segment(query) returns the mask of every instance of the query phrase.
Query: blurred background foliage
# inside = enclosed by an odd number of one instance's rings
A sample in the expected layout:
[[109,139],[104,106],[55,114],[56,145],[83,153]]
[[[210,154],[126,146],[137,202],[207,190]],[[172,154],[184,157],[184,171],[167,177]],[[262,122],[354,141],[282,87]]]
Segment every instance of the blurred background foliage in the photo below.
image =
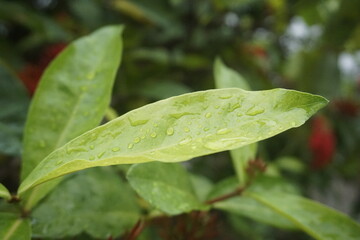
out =
[[[252,90],[261,90],[281,87],[295,89],[325,96],[331,101],[328,107],[299,129],[292,130],[260,143],[258,157],[268,163],[267,174],[283,177],[301,190],[302,194],[338,209],[360,221],[360,124],[359,120],[360,96],[360,0],[354,0],[151,0],[0,0],[0,181],[14,191],[17,187],[20,157],[21,135],[27,107],[39,79],[46,66],[69,42],[102,26],[112,24],[125,24],[123,58],[113,92],[112,107],[120,114],[154,101],[188,92],[214,88],[213,63],[217,55],[230,67],[237,71],[246,79]],[[227,231],[223,239],[241,235],[246,239],[308,239],[304,234],[281,231],[232,214],[220,216],[226,222],[221,224]],[[220,153],[186,163],[190,171],[203,174],[214,182],[234,174],[228,153]]]

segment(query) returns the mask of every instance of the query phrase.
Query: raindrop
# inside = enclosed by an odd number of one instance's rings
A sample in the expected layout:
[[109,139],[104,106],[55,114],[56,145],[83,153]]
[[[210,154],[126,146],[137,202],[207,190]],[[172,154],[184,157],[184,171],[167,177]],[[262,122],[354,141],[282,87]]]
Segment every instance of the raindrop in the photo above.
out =
[[204,127],[203,129],[204,131],[208,131],[211,130],[207,127]]
[[105,153],[105,151],[100,153],[96,156],[99,158],[101,158]]
[[154,123],[153,126],[156,127],[159,125],[156,123]]
[[140,137],[136,137],[134,140],[134,143],[139,143],[141,141]]
[[184,132],[190,132],[190,129],[188,127],[184,127],[183,131],[184,129]]
[[158,135],[154,132],[153,132],[149,135],[153,138],[154,138]]
[[142,134],[141,139],[145,139],[145,137],[147,136],[143,135]]
[[221,107],[219,105],[215,105],[215,109],[219,109]]
[[232,112],[237,109],[241,107],[242,106],[238,103],[236,103],[232,105],[229,103],[227,110],[228,112]]
[[174,134],[174,129],[171,127],[169,127],[166,132],[168,136],[169,135],[170,136]]
[[134,145],[133,143],[129,143],[128,145],[128,149],[132,149]]
[[174,113],[168,114],[172,117],[178,119],[186,115],[194,115],[198,113],[187,112],[183,112],[181,113]]
[[92,150],[95,148],[94,145],[90,145],[89,149],[90,148]]
[[88,150],[84,147],[76,147],[70,148],[72,147],[67,147],[66,151],[68,155],[69,154],[70,154],[74,152],[87,152]]
[[95,160],[95,157],[94,156],[90,156],[89,159],[89,160],[93,161],[91,160]]
[[118,147],[114,147],[113,149],[112,147],[112,152],[117,152],[121,149]]
[[192,138],[191,137],[187,137],[185,138],[179,142],[179,145],[185,145],[191,142]]
[[136,119],[138,120],[132,119],[130,117],[128,118],[131,125],[132,126],[137,126],[146,124],[149,120],[150,119]]
[[259,115],[260,114],[264,112],[265,111],[264,108],[258,106],[254,106],[250,108],[249,108],[246,113],[246,115],[253,116]]
[[205,114],[205,116],[206,118],[210,118],[212,115],[213,114],[209,112]]
[[218,135],[221,135],[226,134],[231,132],[231,130],[227,128],[221,128],[223,129],[219,129],[217,132]]
[[237,113],[238,118],[239,117],[243,116],[243,114],[239,112],[240,113]]

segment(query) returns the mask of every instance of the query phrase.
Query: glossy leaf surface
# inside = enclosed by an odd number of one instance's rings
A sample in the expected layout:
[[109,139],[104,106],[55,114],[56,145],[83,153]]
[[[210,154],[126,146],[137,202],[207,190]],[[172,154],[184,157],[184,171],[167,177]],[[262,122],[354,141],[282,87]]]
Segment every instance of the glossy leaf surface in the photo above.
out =
[[319,96],[290,90],[280,89],[252,92],[239,89],[218,89],[186,94],[164,100],[136,109],[110,122],[85,133],[55,151],[43,160],[21,185],[19,191],[21,193],[34,186],[65,174],[90,167],[154,161],[173,162],[184,161],[199,156],[237,148],[265,139],[291,128],[300,126],[315,112],[327,104],[327,100]]
[[126,182],[122,181],[112,169],[108,168],[94,168],[74,174],[65,180],[37,207],[32,211],[33,234],[38,237],[61,238],[75,236],[83,232],[88,234],[97,239],[105,239],[110,235],[114,237],[118,236],[126,230],[131,228],[139,218],[139,209],[136,203],[135,193]]
[[248,192],[247,195],[265,206],[269,207],[292,222],[298,227],[316,239],[321,240],[355,240],[359,239],[360,233],[360,225],[345,215],[321,204],[304,198],[284,193],[279,193],[273,194],[272,192],[260,191]]
[[30,240],[31,238],[31,230],[30,225],[28,220],[20,218],[20,217],[14,214],[10,213],[0,213],[0,239],[3,240]]
[[10,155],[20,155],[21,145],[21,139],[27,111],[29,100],[28,96],[25,90],[17,78],[14,73],[13,73],[0,61],[0,131],[0,152]]
[[50,65],[46,70],[41,79],[31,104],[25,128],[22,170],[22,178],[26,177],[42,159],[55,149],[77,136],[99,124],[109,103],[114,78],[120,61],[122,46],[120,35],[123,27],[113,26],[109,26],[101,29],[88,36],[82,38],[69,45]]
[[203,208],[203,206],[197,197],[192,186],[189,176],[184,167],[179,164],[173,163],[166,163],[154,162],[152,163],[145,163],[132,166],[128,172],[127,177],[132,187],[136,190],[138,194],[151,204],[163,212],[174,215],[177,214]]
[[7,199],[10,199],[11,197],[11,195],[6,187],[0,183],[0,197]]

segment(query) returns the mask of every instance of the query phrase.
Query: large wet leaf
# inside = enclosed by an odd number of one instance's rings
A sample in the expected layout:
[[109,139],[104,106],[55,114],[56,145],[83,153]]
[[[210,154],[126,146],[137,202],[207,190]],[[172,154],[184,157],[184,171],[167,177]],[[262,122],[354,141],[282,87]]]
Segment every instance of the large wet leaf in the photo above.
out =
[[283,193],[274,193],[262,190],[263,191],[249,192],[246,195],[264,205],[270,208],[289,220],[295,225],[316,239],[321,240],[355,240],[359,239],[360,233],[360,225],[347,216],[330,208],[316,202],[300,197]]
[[96,166],[147,162],[152,161],[175,162],[188,160],[194,157],[237,148],[268,138],[288,129],[302,125],[308,118],[322,107],[327,104],[327,100],[319,96],[299,92],[291,90],[280,89],[252,92],[239,89],[218,89],[198,92],[182,95],[153,103],[132,111],[110,122],[85,133],[55,151],[43,160],[21,185],[19,191],[21,193],[36,185],[68,173]]
[[0,183],[0,197],[7,199],[10,199],[11,197],[11,195],[6,187]]
[[[32,101],[27,120],[24,136],[22,171],[22,178],[26,177],[40,161],[57,148],[86,131],[95,127],[100,123],[109,104],[113,84],[121,56],[122,46],[120,35],[122,31],[122,26],[110,26],[101,29],[88,36],[82,38],[69,45],[50,65],[46,70],[42,78]],[[26,208],[29,209],[51,189],[58,183],[56,181],[42,186],[26,198]]]
[[[216,58],[214,65],[214,70],[215,84],[217,88],[226,88],[235,87],[240,88],[246,90],[250,90],[250,86],[246,81],[240,74],[233,70],[229,68],[224,64],[220,58]],[[245,186],[248,181],[246,170],[248,166],[248,162],[254,159],[256,155],[257,151],[257,143],[252,143],[254,144],[247,145],[240,148],[231,150],[230,152],[234,168],[240,184],[241,186]]]
[[181,213],[203,208],[202,203],[198,200],[191,183],[189,176],[184,167],[179,164],[173,163],[174,164],[166,163],[154,162],[152,163],[146,163],[134,165],[128,172],[127,177],[132,187],[136,190],[138,194],[151,204],[160,210],[166,213],[175,215]]
[[21,139],[27,111],[29,100],[28,96],[24,88],[20,82],[14,74],[0,61],[0,131],[0,152],[11,155],[20,155],[21,145]]
[[119,178],[116,173],[109,168],[95,168],[80,172],[66,179],[37,207],[32,211],[33,234],[38,237],[61,238],[74,236],[84,232],[98,239],[104,239],[110,236],[116,237],[132,227],[136,222],[140,215],[140,211],[136,203],[135,193],[128,184]]
[[31,230],[29,222],[27,219],[23,219],[16,215],[11,213],[0,213],[0,239],[3,240],[30,240],[31,238]]

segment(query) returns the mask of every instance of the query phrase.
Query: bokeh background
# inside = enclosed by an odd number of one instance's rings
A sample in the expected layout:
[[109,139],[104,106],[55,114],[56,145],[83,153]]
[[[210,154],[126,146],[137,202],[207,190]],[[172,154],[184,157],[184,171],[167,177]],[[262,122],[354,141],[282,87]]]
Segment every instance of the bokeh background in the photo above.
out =
[[[213,64],[216,57],[220,57],[230,67],[237,71],[246,79],[253,90],[262,90],[281,87],[295,89],[325,96],[330,100],[329,105],[300,128],[291,130],[260,143],[258,158],[268,162],[267,174],[283,176],[300,189],[303,195],[322,202],[339,210],[360,221],[360,0],[146,0],[0,0],[0,182],[16,192],[21,156],[21,136],[28,106],[43,71],[51,60],[71,41],[109,24],[122,24],[126,26],[123,36],[124,48],[122,63],[119,69],[113,92],[112,107],[120,114],[154,101],[189,92],[214,88]],[[301,233],[289,233],[266,226],[238,216],[223,216],[224,227],[230,235],[251,239],[309,239]],[[191,171],[203,174],[215,183],[234,173],[228,153],[221,153],[192,160],[186,165]]]

